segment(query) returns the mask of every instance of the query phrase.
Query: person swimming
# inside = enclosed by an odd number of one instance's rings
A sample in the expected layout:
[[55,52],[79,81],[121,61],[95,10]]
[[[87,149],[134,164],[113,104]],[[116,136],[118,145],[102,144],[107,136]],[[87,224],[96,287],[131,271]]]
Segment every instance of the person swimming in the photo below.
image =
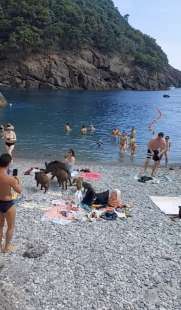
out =
[[64,127],[65,132],[67,132],[67,133],[71,131],[72,131],[72,129],[69,123],[66,123]]
[[88,128],[88,131],[93,132],[97,131],[96,130],[96,129],[92,123]]
[[99,139],[96,143],[98,147],[101,147],[103,144],[104,143],[100,140]]
[[86,126],[84,125],[83,124],[80,130],[81,134],[84,134],[82,135],[87,134],[87,130],[88,131]]
[[112,136],[116,136],[114,137],[120,136],[121,132],[118,128],[114,128],[112,131]]

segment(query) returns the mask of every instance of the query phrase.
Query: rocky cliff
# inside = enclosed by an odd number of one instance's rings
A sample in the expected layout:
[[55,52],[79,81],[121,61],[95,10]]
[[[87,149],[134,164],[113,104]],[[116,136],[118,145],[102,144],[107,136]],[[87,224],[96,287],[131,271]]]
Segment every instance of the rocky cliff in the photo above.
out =
[[132,64],[132,60],[131,58],[125,62],[118,54],[108,56],[92,49],[83,49],[76,53],[65,52],[61,53],[39,54],[35,54],[24,57],[10,57],[8,60],[0,61],[0,81],[1,85],[25,88],[34,88],[71,89],[122,89],[143,90],[147,89],[151,90],[166,89],[170,86],[181,87],[181,72],[172,68],[171,66],[166,67],[164,71],[155,73]]

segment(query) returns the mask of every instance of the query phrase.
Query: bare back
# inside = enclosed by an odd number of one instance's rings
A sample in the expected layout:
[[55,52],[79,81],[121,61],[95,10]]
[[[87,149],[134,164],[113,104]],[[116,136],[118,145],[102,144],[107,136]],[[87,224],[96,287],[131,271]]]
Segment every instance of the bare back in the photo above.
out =
[[12,189],[16,191],[14,192],[21,193],[21,186],[19,185],[17,180],[13,177],[7,175],[3,172],[0,172],[0,200],[3,201],[8,201],[12,200],[12,193],[11,191]]

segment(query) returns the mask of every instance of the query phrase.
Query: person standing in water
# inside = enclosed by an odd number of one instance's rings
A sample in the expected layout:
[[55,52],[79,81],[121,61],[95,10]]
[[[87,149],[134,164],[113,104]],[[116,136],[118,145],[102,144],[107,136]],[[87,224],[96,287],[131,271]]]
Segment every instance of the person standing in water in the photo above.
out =
[[131,156],[134,156],[136,152],[137,147],[136,142],[136,129],[133,127],[131,130],[131,132],[129,138],[130,139],[129,142],[129,146],[131,154]]
[[135,127],[132,127],[130,135],[130,140],[131,138],[134,139],[132,138],[136,139],[136,131]]
[[[11,241],[13,237],[14,230],[15,224],[16,210],[12,196],[12,190],[18,194],[22,194],[22,188],[17,177],[9,176],[7,175],[7,171],[12,160],[12,157],[8,154],[2,154],[0,157],[0,251],[6,252],[12,252],[14,248],[11,244]],[[3,230],[5,225],[5,221],[7,224],[7,230],[5,240],[5,244],[4,247],[2,243],[3,235]]]
[[125,152],[127,149],[128,144],[128,140],[127,133],[123,131],[120,137],[120,148],[121,152]]
[[4,134],[3,138],[5,142],[5,147],[8,154],[12,156],[12,153],[15,147],[16,141],[17,140],[15,131],[14,130],[14,126],[8,123],[5,127],[4,130]]

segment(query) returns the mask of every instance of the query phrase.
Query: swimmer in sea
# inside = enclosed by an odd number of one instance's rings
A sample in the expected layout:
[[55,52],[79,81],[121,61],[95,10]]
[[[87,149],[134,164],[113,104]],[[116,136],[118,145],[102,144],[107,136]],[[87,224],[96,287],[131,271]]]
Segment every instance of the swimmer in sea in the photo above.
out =
[[87,134],[87,127],[84,126],[86,125],[82,125],[81,129],[80,130],[80,131],[82,135]]
[[89,131],[91,132],[95,132],[96,130],[96,128],[91,124],[88,128]]
[[96,143],[98,147],[101,147],[103,144],[104,143],[100,140],[99,139]]
[[66,123],[64,127],[65,132],[67,133],[71,131],[72,129],[69,123]]

